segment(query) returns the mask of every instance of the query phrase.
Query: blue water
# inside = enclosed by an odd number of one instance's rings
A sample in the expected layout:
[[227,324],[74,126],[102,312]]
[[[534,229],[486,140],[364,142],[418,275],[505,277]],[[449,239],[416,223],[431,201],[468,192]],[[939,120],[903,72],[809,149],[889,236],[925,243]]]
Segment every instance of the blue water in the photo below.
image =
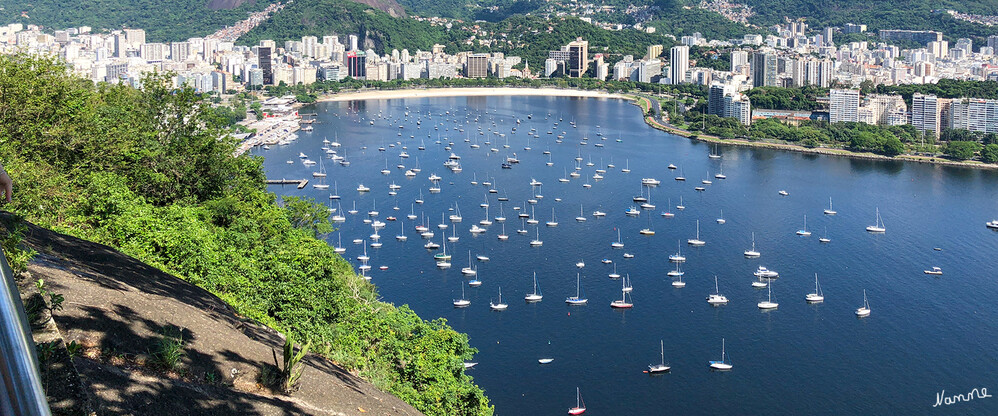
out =
[[[384,248],[369,249],[372,279],[386,302],[408,304],[425,319],[443,317],[457,330],[468,334],[479,364],[468,372],[486,392],[499,414],[562,414],[575,404],[575,388],[580,386],[589,414],[998,414],[998,397],[933,408],[937,393],[956,394],[983,387],[998,393],[998,314],[995,309],[998,236],[984,225],[998,215],[998,173],[910,163],[859,160],[737,147],[719,147],[722,160],[708,159],[711,147],[647,128],[636,107],[620,100],[541,97],[461,97],[323,103],[301,110],[318,113],[319,123],[294,144],[253,151],[264,156],[268,178],[311,178],[312,169],[300,163],[299,151],[319,159],[323,138],[338,139],[351,166],[343,167],[326,161],[329,183],[336,181],[344,212],[356,202],[359,215],[348,215],[339,232],[351,263],[363,250],[351,240],[370,236],[372,229],[361,221],[376,202],[381,217],[398,216],[381,232]],[[459,242],[447,246],[454,267],[440,271],[406,215],[421,189],[425,203],[413,209],[428,218],[435,242],[441,243],[440,216],[457,202],[465,220],[458,227]],[[543,247],[528,247],[535,234],[516,235],[522,226],[513,209],[531,197],[530,178],[542,181],[543,199],[535,206]],[[456,310],[450,302],[460,296],[469,252],[491,256],[491,261],[477,264],[481,288],[465,288],[472,306]],[[768,292],[750,287],[759,264],[781,273],[771,288],[779,309],[764,313],[755,306]],[[624,215],[645,176],[663,181],[650,195],[658,208],[633,219]],[[491,217],[497,216],[502,194],[509,241],[499,242],[500,222],[476,237],[467,230],[486,215],[479,205],[488,197]],[[616,262],[618,273],[632,277],[634,309],[612,310],[608,303],[620,297],[620,281],[607,278],[613,266],[599,262],[606,257]],[[686,288],[672,288],[667,259],[681,239]],[[576,294],[577,261],[584,260],[582,283],[589,306],[567,306],[563,298]],[[325,204],[333,190],[320,191],[272,185],[277,194],[312,197]],[[661,339],[673,372],[655,377],[642,373],[650,363],[658,363]],[[722,337],[734,368],[729,372],[710,372],[707,361],[720,359]],[[396,166],[403,145],[412,156],[401,163],[423,169],[417,178],[406,179]],[[814,289],[814,272],[818,273],[826,302],[809,306],[803,298]],[[525,305],[522,297],[532,290],[532,272],[536,272],[545,300]],[[714,291],[714,275],[730,304],[712,308],[704,298]],[[444,167],[450,140],[464,170],[456,175]],[[881,235],[866,233],[878,207],[888,232]],[[572,171],[580,149],[584,160],[580,177],[561,184],[557,179]],[[510,309],[498,313],[488,309],[500,286]],[[864,288],[868,294],[872,316],[857,320],[853,310],[862,305]],[[429,194],[429,174],[442,175],[441,194]],[[694,237],[697,218],[705,247],[692,248],[684,240]],[[499,194],[469,183],[475,175],[480,182],[492,177]],[[611,162],[616,165],[599,182],[591,179],[596,168]],[[753,231],[761,259],[745,259]],[[499,166],[512,151],[522,161],[511,170]],[[676,182],[670,163],[680,166],[688,181]],[[713,182],[704,193],[693,191],[709,173]],[[796,237],[805,216],[812,237]],[[822,215],[830,196],[839,215]],[[618,227],[626,247],[612,250]],[[945,274],[934,278],[921,271],[939,266]],[[402,186],[395,199],[387,194],[392,181]],[[546,227],[553,206],[560,226]],[[404,220],[408,242],[395,241]],[[657,233],[649,238],[637,232],[650,225]],[[360,182],[373,190],[364,194],[354,191]],[[472,150],[464,138],[476,139],[481,148]],[[597,208],[608,213],[602,220],[590,215]],[[581,203],[588,221],[577,223]],[[669,220],[658,214],[667,209],[677,215]],[[526,135],[533,126],[541,137],[528,139]],[[712,178],[722,165],[726,180]],[[552,364],[538,365],[541,357],[555,358]],[[547,149],[555,166],[545,166]],[[682,196],[686,210],[674,209]],[[722,209],[726,224],[715,223]],[[387,159],[391,175],[381,175]],[[830,244],[817,242],[827,232]],[[626,161],[632,172],[621,173]],[[564,143],[554,141],[564,131]]]

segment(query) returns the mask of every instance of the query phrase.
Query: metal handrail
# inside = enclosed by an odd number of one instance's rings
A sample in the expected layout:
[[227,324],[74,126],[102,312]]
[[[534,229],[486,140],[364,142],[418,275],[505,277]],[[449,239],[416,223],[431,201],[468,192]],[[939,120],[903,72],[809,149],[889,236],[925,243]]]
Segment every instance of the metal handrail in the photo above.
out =
[[0,393],[0,415],[48,416],[51,414],[41,382],[39,362],[24,307],[14,280],[14,275],[1,248],[0,250],[0,325]]

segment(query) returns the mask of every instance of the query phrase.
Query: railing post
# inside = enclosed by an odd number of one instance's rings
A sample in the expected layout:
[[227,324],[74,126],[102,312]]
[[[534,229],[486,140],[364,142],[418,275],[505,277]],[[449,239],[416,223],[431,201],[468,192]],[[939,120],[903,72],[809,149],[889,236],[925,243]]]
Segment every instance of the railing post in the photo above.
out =
[[47,416],[51,414],[41,382],[39,363],[26,314],[15,282],[13,273],[1,248],[0,250],[0,314],[0,392],[0,415]]

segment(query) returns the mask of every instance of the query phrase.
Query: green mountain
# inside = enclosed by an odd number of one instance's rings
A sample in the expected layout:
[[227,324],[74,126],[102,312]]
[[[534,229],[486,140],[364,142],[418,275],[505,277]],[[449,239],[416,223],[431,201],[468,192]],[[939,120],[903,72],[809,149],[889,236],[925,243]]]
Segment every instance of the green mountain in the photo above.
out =
[[34,24],[58,29],[83,26],[90,26],[97,29],[141,28],[147,31],[147,41],[154,42],[186,40],[191,37],[204,36],[247,17],[248,13],[261,10],[277,0],[240,1],[236,0],[106,0],[80,0],[69,2],[58,0],[6,0],[0,4],[0,22]]
[[975,43],[980,44],[987,36],[997,33],[995,28],[954,19],[944,11],[950,9],[964,12],[988,15],[998,15],[998,1],[990,0],[901,0],[838,0],[834,1],[812,0],[741,0],[752,7],[756,15],[750,18],[750,22],[761,26],[765,26],[785,22],[784,17],[797,18],[804,18],[813,29],[829,26],[840,26],[846,23],[865,24],[874,32],[881,29],[941,30],[947,38],[954,39],[962,37],[975,38]]

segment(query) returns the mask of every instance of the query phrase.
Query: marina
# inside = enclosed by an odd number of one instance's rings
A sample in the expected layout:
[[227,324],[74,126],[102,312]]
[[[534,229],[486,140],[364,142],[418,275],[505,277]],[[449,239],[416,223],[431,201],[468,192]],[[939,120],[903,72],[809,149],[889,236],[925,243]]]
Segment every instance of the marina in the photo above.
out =
[[[414,215],[401,226],[415,236],[409,242],[386,239],[380,248],[370,248],[368,215],[348,215],[328,241],[361,239],[362,245],[347,245],[344,256],[368,275],[386,301],[408,305],[425,319],[444,318],[479,350],[469,371],[501,414],[562,414],[576,403],[573,386],[585,391],[585,406],[591,414],[707,414],[701,403],[715,401],[710,413],[759,414],[924,413],[940,386],[962,386],[967,374],[996,374],[998,365],[992,358],[998,313],[981,301],[998,295],[988,260],[998,248],[998,234],[984,225],[998,214],[998,174],[961,168],[816,156],[759,149],[709,146],[648,129],[634,106],[622,100],[545,97],[444,97],[319,103],[306,109],[315,113],[314,131],[294,142],[251,151],[264,157],[268,178],[310,178],[320,167],[305,165],[298,154],[323,155],[324,138],[342,143],[336,154],[348,153],[353,164],[347,167],[326,160],[327,183],[342,183],[342,206],[380,207],[380,217]],[[280,195],[308,197],[326,206],[331,190],[273,185],[270,190]],[[453,229],[432,241],[441,248],[427,251],[413,226],[435,227],[443,216]],[[724,177],[697,193],[696,175],[718,173],[722,162]],[[633,199],[639,190],[650,199],[651,187],[659,207],[640,210]],[[669,164],[697,173],[688,181],[670,181]],[[434,256],[455,252],[460,266],[440,268]],[[835,234],[829,244],[796,235],[813,229],[817,235]],[[666,361],[672,370],[650,377],[648,364]],[[382,174],[387,157],[406,166]],[[877,310],[858,320],[856,308],[870,304]],[[443,165],[460,156],[461,173]],[[947,270],[945,275],[927,275],[927,265]],[[754,276],[762,265],[780,276]],[[536,300],[538,280],[549,300]],[[982,408],[998,410],[998,402],[979,401]],[[457,229],[454,215],[474,223]],[[516,232],[501,240],[506,221]],[[668,261],[672,254],[683,256],[682,266]],[[417,165],[423,170],[412,176],[402,174]],[[711,360],[727,371],[708,371]],[[725,302],[703,300],[723,293]],[[918,342],[929,331],[935,342]],[[681,268],[681,280],[666,275]],[[805,300],[820,292],[822,302]],[[752,285],[771,278],[777,284]],[[789,393],[800,400],[780,400]],[[369,191],[353,192],[360,183]]]

